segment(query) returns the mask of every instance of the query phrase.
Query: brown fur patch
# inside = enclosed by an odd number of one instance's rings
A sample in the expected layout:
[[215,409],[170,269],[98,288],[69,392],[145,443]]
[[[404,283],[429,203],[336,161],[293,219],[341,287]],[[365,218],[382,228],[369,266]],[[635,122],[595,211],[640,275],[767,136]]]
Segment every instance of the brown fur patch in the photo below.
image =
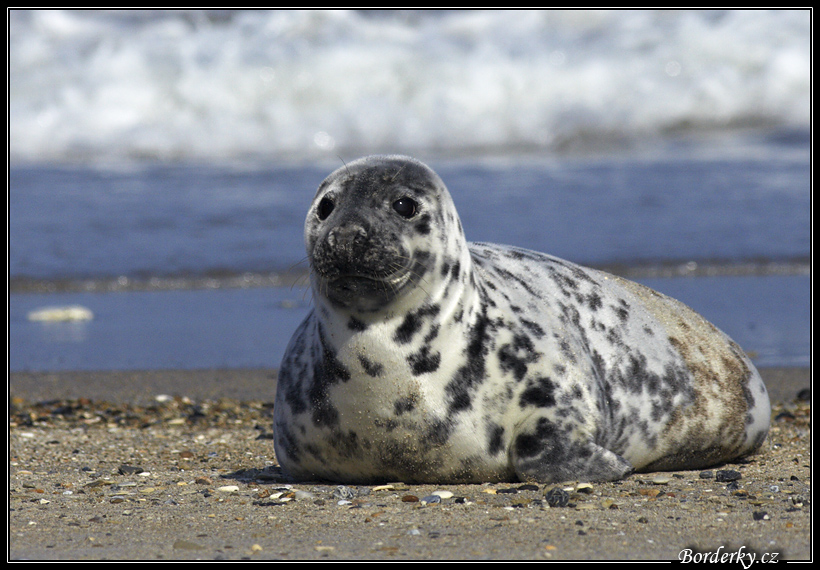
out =
[[655,470],[703,467],[738,457],[742,453],[746,435],[746,419],[751,401],[748,385],[752,372],[741,349],[713,325],[684,304],[636,283],[620,280],[621,284],[642,299],[644,308],[665,326],[670,344],[677,350],[692,376],[695,399],[689,406],[675,410],[660,439],[668,449],[675,449],[673,453],[646,466],[640,470]]

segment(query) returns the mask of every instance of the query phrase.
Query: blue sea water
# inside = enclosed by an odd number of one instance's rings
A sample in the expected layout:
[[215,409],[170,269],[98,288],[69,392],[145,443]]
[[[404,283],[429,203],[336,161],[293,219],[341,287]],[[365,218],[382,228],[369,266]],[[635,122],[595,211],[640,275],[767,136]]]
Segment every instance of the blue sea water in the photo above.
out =
[[[450,188],[469,240],[507,243],[547,252],[585,264],[710,260],[784,259],[808,257],[810,241],[810,180],[808,138],[797,143],[748,146],[740,157],[724,144],[712,141],[694,149],[681,145],[654,157],[632,152],[617,156],[555,159],[518,157],[427,160]],[[301,227],[313,196],[322,179],[339,165],[270,166],[239,170],[220,166],[148,165],[123,171],[74,166],[41,166],[10,169],[9,221],[10,249],[9,269],[11,278],[62,279],[97,279],[164,275],[191,276],[207,273],[281,272],[298,266],[305,256]]]
[[[291,268],[303,268],[302,226],[308,203],[327,169],[289,166],[249,171],[156,165],[123,173],[61,167],[12,169],[10,205],[10,276],[46,285],[59,279],[81,283],[114,283],[112,292],[13,293],[10,297],[10,366],[11,370],[253,367],[277,367],[290,335],[310,307],[305,278],[289,277]],[[588,265],[659,266],[682,263],[686,277],[641,279],[643,283],[692,305],[753,353],[759,366],[810,364],[810,213],[808,156],[801,150],[778,144],[767,150],[767,159],[727,156],[695,157],[653,157],[630,156],[546,161],[478,158],[433,163],[452,191],[470,240],[508,243],[548,252]],[[95,318],[89,322],[47,323],[28,321],[28,313],[44,306],[76,304],[90,308]],[[284,276],[280,287],[224,287],[216,277],[210,289],[194,286],[199,275],[244,276],[270,273]],[[137,291],[116,286],[164,276],[178,276],[182,289]],[[691,268],[711,264],[730,275],[734,266],[752,265],[745,275],[704,276]]]
[[[806,11],[433,11],[15,11],[10,11],[9,368],[15,370],[277,367],[289,335],[311,306],[304,280],[286,276],[305,269],[301,227],[315,188],[330,171],[361,154],[395,152],[416,155],[434,168],[450,188],[469,240],[515,244],[593,266],[683,266],[684,278],[639,277],[645,284],[685,301],[735,338],[761,366],[810,364],[811,302],[810,19]],[[77,304],[91,309],[90,321],[36,323],[27,318],[34,309]],[[281,275],[280,287],[227,286],[225,276]],[[173,277],[177,289],[128,287]],[[691,269],[711,264],[720,269],[714,277]],[[214,277],[212,286],[201,288],[201,277]],[[752,266],[740,275],[726,269]]]

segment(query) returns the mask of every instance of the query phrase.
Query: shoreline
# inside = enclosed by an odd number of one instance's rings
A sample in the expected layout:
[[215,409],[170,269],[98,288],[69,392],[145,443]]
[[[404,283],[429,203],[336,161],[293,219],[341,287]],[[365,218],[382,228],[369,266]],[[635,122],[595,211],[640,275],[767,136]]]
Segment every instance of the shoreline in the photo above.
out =
[[[271,368],[239,368],[235,369],[180,369],[158,370],[90,371],[15,371],[9,373],[9,398],[18,398],[31,403],[64,399],[82,399],[115,403],[145,404],[154,401],[157,395],[165,395],[189,398],[193,400],[212,400],[227,398],[242,401],[260,400],[274,402],[276,387],[276,370]],[[785,403],[795,398],[800,390],[811,387],[811,369],[807,367],[758,367],[769,392],[772,403]]]
[[[198,275],[158,275],[150,277],[131,277],[127,276],[88,278],[42,279],[16,276],[9,280],[9,294],[100,293],[154,291],[171,291],[291,287],[299,283],[307,283],[308,273],[306,268],[298,269],[305,262],[299,262],[287,271],[255,272],[214,271]],[[628,279],[735,276],[808,275],[811,271],[811,259],[804,257],[793,258],[732,260],[714,259],[685,259],[653,262],[637,260],[604,264],[588,264],[587,266]]]
[[[810,369],[760,369],[775,404],[769,438],[758,454],[707,470],[634,474],[621,481],[602,483],[569,482],[560,485],[493,483],[474,485],[425,485],[341,486],[331,483],[290,481],[276,466],[270,434],[275,383],[273,370],[220,370],[28,373],[10,373],[9,559],[14,560],[309,560],[571,560],[675,560],[683,556],[740,553],[794,560],[811,559],[811,450]],[[567,505],[550,507],[545,494],[556,486],[566,491]],[[722,482],[721,470],[733,476]]]

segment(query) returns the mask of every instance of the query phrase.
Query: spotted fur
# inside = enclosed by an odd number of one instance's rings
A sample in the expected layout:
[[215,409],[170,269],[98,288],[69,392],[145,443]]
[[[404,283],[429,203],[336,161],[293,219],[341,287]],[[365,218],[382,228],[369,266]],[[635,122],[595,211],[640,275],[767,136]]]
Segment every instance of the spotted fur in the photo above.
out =
[[748,455],[760,446],[769,429],[770,406],[766,388],[751,362],[733,341],[682,303],[635,283],[531,250],[466,241],[452,199],[439,177],[422,163],[405,157],[380,156],[361,159],[335,171],[321,184],[306,219],[305,235],[315,307],[294,334],[280,368],[275,409],[275,451],[280,464],[296,479],[358,483],[384,481],[437,482],[616,480],[636,470],[698,469]]

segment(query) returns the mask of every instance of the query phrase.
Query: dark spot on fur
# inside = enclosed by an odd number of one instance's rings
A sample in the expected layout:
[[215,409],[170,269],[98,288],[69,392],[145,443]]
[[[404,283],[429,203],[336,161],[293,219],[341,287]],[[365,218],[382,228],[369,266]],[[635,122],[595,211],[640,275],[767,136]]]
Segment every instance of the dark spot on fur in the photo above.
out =
[[528,329],[531,334],[540,339],[545,335],[543,328],[538,324],[532,321],[522,318],[521,323],[524,327]]
[[330,387],[339,382],[347,382],[351,377],[350,372],[338,359],[332,348],[327,342],[321,329],[319,329],[319,339],[322,350],[322,358],[315,368],[312,380],[307,390],[307,398],[311,402],[312,418],[315,424],[325,426],[332,426],[338,424],[338,412],[332,404],[327,392]]
[[512,343],[502,345],[499,349],[498,356],[501,367],[505,372],[511,371],[517,380],[522,380],[527,372],[528,365],[538,359],[538,355],[531,340],[528,336],[521,334],[514,335]]
[[629,311],[630,305],[624,300],[620,298],[620,306],[611,306],[622,323],[626,322],[629,316]]
[[300,383],[292,381],[289,367],[284,367],[279,372],[277,381],[278,383],[278,390],[284,390],[285,395],[285,399],[292,413],[296,415],[303,413],[307,410],[307,405],[302,396]]
[[[277,384],[280,390],[284,390],[286,401],[294,415],[298,415],[307,411],[308,407],[301,390],[302,384],[297,380],[308,375],[307,364],[299,359],[295,353],[291,352],[287,356],[278,374]],[[295,347],[306,348],[309,344],[306,338],[308,329],[305,320],[294,333],[293,342]]]
[[344,433],[334,431],[328,438],[328,441],[333,448],[343,457],[349,458],[354,457],[358,454],[359,450],[358,436],[355,432],[351,431]]
[[394,413],[398,416],[411,411],[415,408],[417,401],[417,396],[410,396],[404,397],[397,399],[394,403]]
[[276,436],[279,440],[284,442],[283,448],[288,458],[294,462],[299,462],[301,453],[299,441],[290,428],[288,424],[281,422],[276,424],[275,428]]
[[503,447],[503,443],[504,427],[494,424],[489,428],[488,449],[489,454],[494,456],[501,452]]
[[600,296],[595,292],[591,292],[587,297],[588,304],[589,308],[593,311],[597,311],[602,305],[602,300]]
[[437,352],[433,354],[430,354],[429,346],[425,345],[418,352],[408,356],[408,362],[411,367],[413,375],[417,376],[426,373],[430,373],[436,371],[439,367],[441,359],[441,354]]
[[453,264],[451,274],[453,279],[458,279],[460,275],[460,263],[461,262],[457,261]]
[[563,290],[567,288],[574,289],[578,289],[578,283],[574,280],[567,276],[559,273],[554,273],[552,276],[557,285]]
[[399,426],[399,422],[395,420],[391,419],[386,420],[378,419],[374,419],[373,425],[384,430],[387,432],[390,432],[394,430]]
[[451,413],[462,411],[471,407],[472,403],[472,393],[479,384],[484,381],[486,356],[488,349],[488,341],[490,322],[487,316],[487,306],[482,303],[481,312],[474,325],[470,328],[469,335],[470,341],[467,348],[467,364],[458,369],[453,378],[445,388],[450,397],[450,404],[449,409]]
[[449,438],[452,431],[452,420],[443,420],[439,419],[431,422],[425,435],[422,439],[422,442],[427,445],[436,446],[440,446],[445,444]]
[[441,276],[442,278],[446,278],[450,271],[450,264],[446,262],[444,262],[441,268]]
[[534,406],[542,408],[547,407],[551,407],[555,405],[555,398],[554,396],[555,386],[549,378],[539,377],[534,382],[528,383],[528,386],[521,395],[519,405],[523,408],[529,406]]
[[366,330],[367,326],[366,324],[355,317],[351,316],[348,322],[348,329],[359,332]]
[[506,281],[511,281],[516,283],[532,296],[540,299],[541,297],[540,293],[532,288],[528,282],[519,276],[510,272],[508,270],[496,267],[495,270],[501,278]]
[[365,356],[360,354],[358,357],[360,363],[367,374],[372,377],[376,377],[381,376],[384,368],[382,364],[368,360]]
[[530,433],[522,433],[517,436],[515,446],[515,450],[518,457],[523,458],[533,457],[540,454],[544,451],[545,441],[552,439],[556,439],[557,433],[555,425],[550,422],[545,418],[540,418],[534,432]]
[[558,340],[560,349],[563,356],[566,360],[573,364],[577,362],[576,356],[572,348],[567,340],[559,338]]
[[431,326],[430,330],[423,340],[423,344],[428,344],[432,342],[438,335],[440,328],[440,324],[436,324]]
[[426,265],[433,256],[431,252],[424,250],[419,250],[414,253],[414,259],[417,265]]
[[402,344],[406,344],[410,342],[415,334],[420,330],[424,317],[437,315],[440,309],[438,305],[431,305],[422,307],[416,311],[412,311],[407,313],[402,323],[397,329],[393,337],[396,342]]
[[[557,266],[561,266],[569,270],[576,279],[588,282],[597,285],[597,282],[582,268],[576,265],[557,258],[548,258],[550,263]],[[547,260],[546,255],[541,258]]]
[[429,214],[425,214],[420,217],[418,222],[414,226],[417,232],[423,235],[428,235],[431,229],[430,226],[431,219]]

